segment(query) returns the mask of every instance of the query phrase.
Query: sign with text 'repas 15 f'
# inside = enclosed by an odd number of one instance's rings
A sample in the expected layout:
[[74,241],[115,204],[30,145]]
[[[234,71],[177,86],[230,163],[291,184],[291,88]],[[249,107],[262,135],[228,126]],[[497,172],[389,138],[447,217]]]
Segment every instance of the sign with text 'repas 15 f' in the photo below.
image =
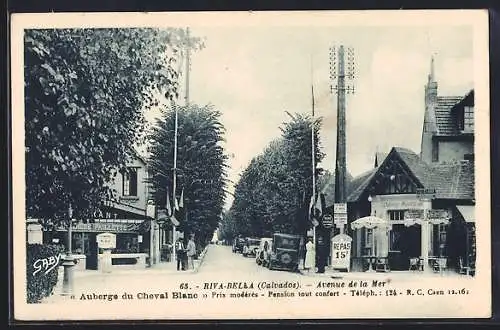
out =
[[350,236],[344,234],[340,234],[333,237],[331,241],[332,243],[332,253],[331,262],[332,268],[337,269],[347,269],[349,272],[350,266],[350,257],[351,253],[352,239]]
[[112,233],[103,233],[96,236],[98,245],[99,248],[104,249],[114,249],[116,246],[116,235]]

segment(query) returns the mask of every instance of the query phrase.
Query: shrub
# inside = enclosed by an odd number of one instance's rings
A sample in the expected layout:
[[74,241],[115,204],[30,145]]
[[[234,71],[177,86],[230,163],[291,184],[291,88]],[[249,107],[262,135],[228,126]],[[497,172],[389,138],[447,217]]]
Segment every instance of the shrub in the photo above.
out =
[[[27,246],[27,265],[26,269],[27,291],[27,303],[39,303],[42,299],[51,295],[58,279],[58,270],[61,259],[55,267],[52,262],[55,261],[62,251],[61,246],[55,245],[29,244]],[[53,261],[50,263],[43,263],[43,259]],[[50,259],[51,257],[56,259]]]

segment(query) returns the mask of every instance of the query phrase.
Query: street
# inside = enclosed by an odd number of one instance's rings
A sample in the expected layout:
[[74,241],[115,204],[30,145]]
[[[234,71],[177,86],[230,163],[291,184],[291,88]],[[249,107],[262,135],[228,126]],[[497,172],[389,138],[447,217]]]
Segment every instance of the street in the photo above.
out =
[[210,245],[205,259],[196,275],[199,279],[214,278],[218,278],[228,280],[236,280],[242,278],[246,278],[264,280],[268,279],[277,280],[296,280],[301,274],[284,271],[270,270],[262,266],[257,265],[254,257],[245,257],[238,253],[233,253],[230,246],[214,245]]
[[[207,252],[201,264],[196,270],[176,271],[174,263],[165,263],[161,265],[141,270],[126,270],[109,273],[88,270],[75,272],[74,279],[74,298],[80,298],[83,294],[121,292],[125,290],[132,294],[146,291],[157,290],[161,288],[172,290],[179,289],[180,284],[186,282],[203,287],[206,283],[244,281],[295,281],[304,277],[299,273],[295,273],[284,271],[270,270],[262,266],[258,266],[253,257],[244,257],[238,253],[233,253],[230,246],[214,245],[209,245]],[[53,295],[47,298],[45,302],[65,301],[67,299],[59,295],[62,278],[60,279]]]

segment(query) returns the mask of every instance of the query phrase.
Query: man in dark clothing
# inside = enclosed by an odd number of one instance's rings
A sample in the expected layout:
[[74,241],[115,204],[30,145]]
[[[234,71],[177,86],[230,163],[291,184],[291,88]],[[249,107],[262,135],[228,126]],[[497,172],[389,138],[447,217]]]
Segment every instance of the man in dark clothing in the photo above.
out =
[[184,244],[181,238],[178,238],[177,242],[176,243],[176,248],[177,266],[177,270],[185,270],[185,249]]

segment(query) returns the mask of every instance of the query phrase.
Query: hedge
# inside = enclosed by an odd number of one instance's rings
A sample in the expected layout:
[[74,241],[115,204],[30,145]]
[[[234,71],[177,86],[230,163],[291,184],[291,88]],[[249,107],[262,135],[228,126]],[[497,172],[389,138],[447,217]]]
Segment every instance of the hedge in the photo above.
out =
[[27,291],[27,303],[39,303],[42,299],[51,295],[58,279],[58,269],[61,262],[60,258],[56,266],[55,262],[62,251],[62,247],[57,245],[27,244],[27,265],[26,269]]

